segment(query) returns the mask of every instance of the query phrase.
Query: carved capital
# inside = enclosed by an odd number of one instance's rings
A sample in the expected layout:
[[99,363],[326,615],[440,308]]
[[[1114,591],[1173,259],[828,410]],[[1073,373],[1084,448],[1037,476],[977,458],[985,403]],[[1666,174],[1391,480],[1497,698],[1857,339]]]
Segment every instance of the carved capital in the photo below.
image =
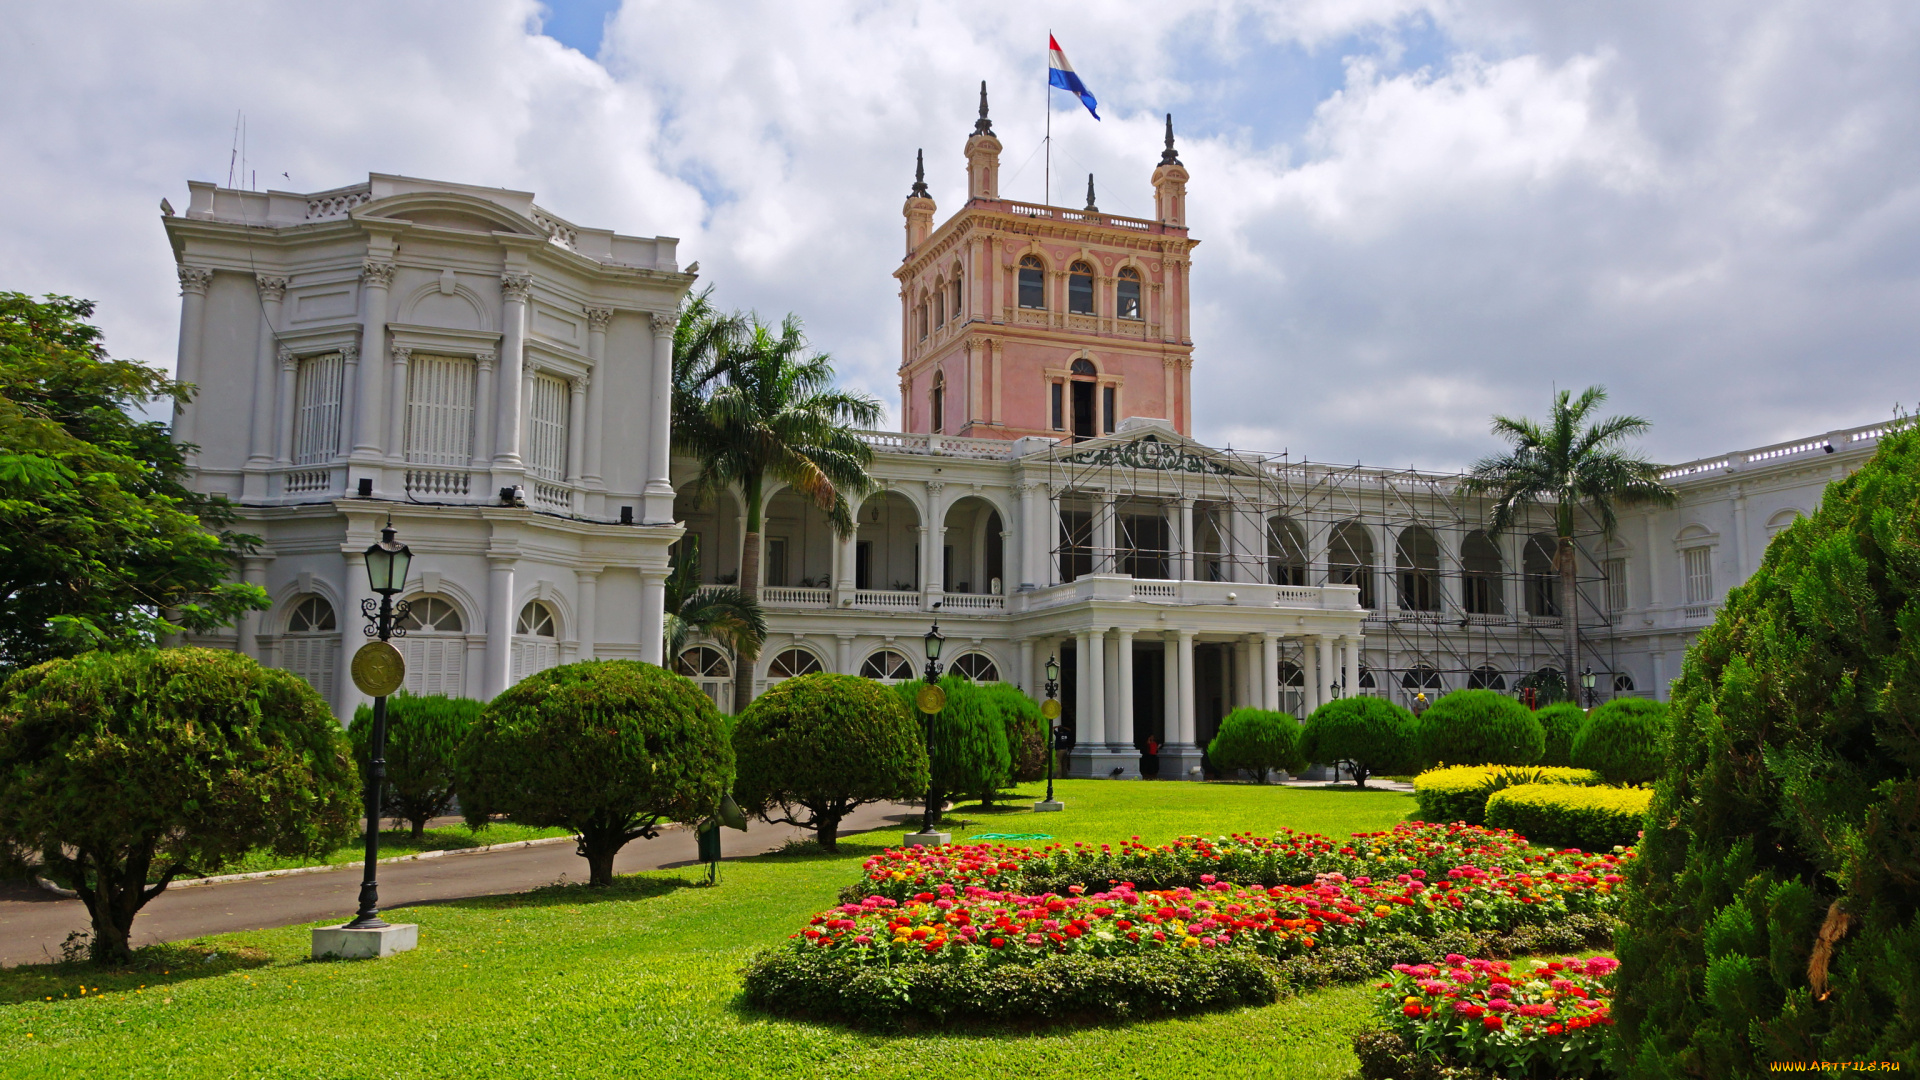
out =
[[289,348],[283,346],[278,351],[278,361],[283,370],[291,371],[296,367],[297,359],[293,351]]
[[394,263],[385,261],[369,259],[362,262],[361,279],[366,286],[384,289],[390,287],[395,271]]
[[605,331],[614,313],[612,309],[606,308],[585,308],[585,313],[588,319],[590,330]]
[[677,327],[678,323],[678,313],[669,313],[655,312],[650,315],[655,335],[672,334]]
[[589,389],[592,379],[591,373],[581,373],[574,378],[573,383],[573,392],[580,394],[584,394]]
[[532,285],[531,275],[523,273],[509,273],[501,274],[502,293],[505,300],[523,302],[528,299]]
[[492,372],[497,356],[491,351],[477,352],[475,357],[478,368],[483,372]]
[[210,269],[198,267],[182,265],[177,268],[178,278],[182,295],[206,295],[213,273]]
[[404,346],[392,346],[391,351],[392,362],[404,368],[410,361],[412,348]]
[[263,301],[278,304],[284,299],[284,295],[288,285],[288,278],[281,276],[262,275],[256,274],[256,282],[260,297]]
[[352,365],[357,364],[359,356],[359,349],[358,345],[352,344],[348,344],[341,347],[340,351],[343,358],[343,362],[348,365]]
[[930,497],[937,498],[944,491],[945,483],[941,481],[927,481],[925,485],[927,492]]

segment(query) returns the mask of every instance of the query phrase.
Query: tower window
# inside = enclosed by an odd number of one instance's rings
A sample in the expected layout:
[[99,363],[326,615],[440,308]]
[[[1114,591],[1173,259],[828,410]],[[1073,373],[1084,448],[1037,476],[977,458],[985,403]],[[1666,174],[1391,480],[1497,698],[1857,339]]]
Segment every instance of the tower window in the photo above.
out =
[[1018,274],[1018,300],[1020,308],[1045,309],[1044,267],[1037,256],[1027,255],[1020,260]]
[[933,381],[931,395],[931,430],[937,433],[943,431],[944,423],[944,400],[945,388],[943,371],[936,371]]
[[1051,428],[1055,430],[1064,430],[1065,425],[1064,414],[1064,385],[1056,380],[1050,384],[1051,398]]
[[948,286],[950,297],[948,305],[949,318],[955,320],[960,319],[963,311],[963,300],[962,285],[959,267],[955,266],[954,275]]
[[1091,315],[1095,313],[1093,286],[1093,271],[1091,266],[1084,262],[1075,262],[1070,266],[1068,288],[1068,308],[1070,313]]
[[1069,371],[1073,377],[1071,385],[1072,429],[1075,438],[1089,438],[1095,435],[1096,416],[1095,411],[1097,370],[1089,360],[1082,358],[1074,360]]
[[1124,267],[1118,273],[1116,314],[1121,319],[1139,320],[1143,318],[1141,306],[1141,279],[1138,271],[1131,267]]
[[1116,388],[1111,386],[1102,387],[1102,433],[1111,434],[1115,431]]
[[944,326],[946,321],[945,300],[946,292],[944,283],[936,283],[935,289],[932,296],[932,320],[934,327]]

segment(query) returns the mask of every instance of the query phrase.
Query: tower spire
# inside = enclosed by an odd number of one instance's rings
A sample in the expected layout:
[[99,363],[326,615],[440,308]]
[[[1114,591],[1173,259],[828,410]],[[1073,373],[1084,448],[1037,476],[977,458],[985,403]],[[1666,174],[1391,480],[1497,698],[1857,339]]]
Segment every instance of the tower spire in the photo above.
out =
[[916,150],[916,159],[915,181],[910,191],[910,198],[930,198],[929,192],[924,180],[924,163],[923,150]]
[[1166,116],[1165,139],[1165,146],[1160,164],[1165,165],[1178,165],[1182,164],[1175,150],[1174,137],[1170,112]]
[[1095,196],[1094,174],[1090,172],[1088,179],[1086,212],[1093,213],[1098,213]]
[[994,136],[989,116],[988,98],[986,81],[982,79],[980,91],[979,113],[976,122],[973,133],[977,135]]

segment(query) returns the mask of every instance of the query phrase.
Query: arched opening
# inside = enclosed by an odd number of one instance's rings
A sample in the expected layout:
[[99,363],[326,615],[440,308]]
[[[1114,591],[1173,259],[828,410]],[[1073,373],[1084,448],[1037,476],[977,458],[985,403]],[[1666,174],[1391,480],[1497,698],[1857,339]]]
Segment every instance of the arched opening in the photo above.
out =
[[930,399],[930,430],[937,433],[944,432],[945,395],[945,379],[943,370],[936,370],[933,378]]
[[836,539],[826,514],[813,500],[802,497],[791,489],[783,489],[770,499],[763,520],[762,572],[764,585],[771,588],[795,587],[824,589],[831,587],[832,568]]
[[1068,311],[1073,314],[1094,315],[1095,309],[1093,279],[1093,267],[1084,261],[1076,261],[1069,267],[1068,286]]
[[855,550],[855,588],[862,590],[893,591],[916,591],[920,589],[919,560],[919,536],[920,516],[912,501],[899,492],[887,491],[868,497],[858,511]]
[[1142,292],[1142,282],[1138,271],[1131,267],[1124,267],[1118,272],[1116,314],[1120,319],[1139,320],[1143,319],[1141,298]]
[[1305,674],[1301,665],[1294,660],[1282,659],[1279,664],[1277,675],[1281,694],[1281,709],[1298,717],[1302,715],[1305,705]]
[[998,512],[989,501],[975,496],[967,496],[956,501],[946,512],[942,558],[943,591],[957,593],[975,593],[999,595],[1004,593],[1004,525]]
[[1115,501],[1116,524],[1117,572],[1141,579],[1164,580],[1171,579],[1172,531],[1166,512],[1167,504],[1141,500],[1128,499]]
[[[674,503],[674,519],[685,524],[686,534],[672,549],[674,559],[697,555],[700,565],[699,581],[703,584],[737,584],[743,533],[742,503],[735,493],[728,491],[715,496],[702,497],[692,485],[680,490]],[[693,545],[685,543],[688,538],[696,539]]]
[[825,665],[816,654],[805,648],[793,647],[780,651],[768,665],[765,685],[769,687],[785,679],[826,671]]
[[1096,429],[1096,395],[1098,371],[1091,361],[1083,357],[1074,360],[1070,366],[1072,407],[1071,421],[1073,434],[1076,439],[1094,437]]
[[946,304],[947,291],[944,280],[937,279],[934,285],[931,298],[932,310],[932,322],[935,327],[943,327],[947,321]]
[[1398,607],[1403,611],[1435,612],[1440,610],[1439,582],[1439,551],[1436,539],[1431,531],[1421,526],[1412,526],[1401,531],[1396,544]]
[[1401,686],[1410,702],[1416,700],[1419,695],[1424,694],[1429,704],[1438,698],[1444,685],[1438,672],[1426,663],[1419,663],[1404,672],[1401,679]]
[[1218,503],[1196,503],[1194,510],[1194,541],[1197,579],[1209,581],[1224,581],[1229,579],[1230,562],[1226,541],[1227,531],[1220,516],[1230,508]]
[[1094,571],[1093,530],[1093,518],[1095,503],[1083,496],[1063,494],[1058,503],[1057,563],[1060,581],[1065,584]]
[[1359,587],[1361,606],[1370,609],[1376,609],[1372,568],[1374,563],[1374,546],[1371,534],[1361,522],[1349,520],[1338,523],[1330,530],[1328,550],[1328,583],[1335,585],[1354,585]]
[[1490,665],[1483,665],[1476,668],[1470,673],[1467,684],[1469,689],[1484,689],[1502,691],[1506,690],[1506,680],[1503,673]]
[[441,596],[426,595],[410,598],[408,613],[397,623],[407,634],[393,641],[402,653],[406,665],[405,690],[414,695],[439,694],[462,696],[464,691],[464,664],[466,645],[463,618],[458,608],[449,600]]
[[1634,693],[1636,688],[1632,675],[1625,673],[1616,673],[1612,681],[1612,688],[1615,694]]
[[948,318],[953,321],[960,321],[963,313],[962,271],[959,264],[955,264],[948,285]]
[[331,604],[324,597],[308,594],[295,599],[288,616],[286,632],[281,645],[281,667],[303,678],[324,698],[332,699],[340,643],[335,612]]
[[1484,530],[1474,530],[1467,535],[1462,546],[1462,564],[1465,608],[1469,614],[1486,615],[1504,614],[1503,570],[1501,557],[1497,547]]
[[1290,586],[1304,586],[1308,584],[1308,559],[1304,532],[1298,523],[1286,516],[1274,516],[1267,520],[1267,553],[1270,584]]
[[1765,528],[1768,536],[1772,537],[1783,531],[1805,515],[1796,508],[1787,508],[1777,512],[1768,519]]
[[860,676],[890,684],[910,680],[916,677],[911,661],[901,652],[891,649],[881,649],[868,656],[861,666]]
[[923,291],[915,308],[915,314],[917,338],[924,342],[929,334],[929,305],[927,294]]
[[675,669],[677,673],[690,679],[713,701],[717,709],[723,713],[732,713],[733,669],[730,660],[722,651],[713,646],[701,645],[684,650],[676,660]]
[[1559,582],[1554,567],[1554,555],[1558,540],[1550,534],[1540,533],[1529,537],[1523,552],[1523,572],[1525,584],[1526,612],[1531,617],[1554,617],[1560,614],[1558,591]]
[[1038,257],[1033,255],[1026,255],[1020,259],[1018,273],[1018,303],[1021,308],[1044,310],[1046,306],[1044,280],[1044,265]]
[[1000,675],[997,666],[991,658],[980,652],[970,652],[957,657],[949,668],[950,672],[977,683],[987,683],[1000,681]]
[[1377,682],[1371,669],[1366,664],[1360,664],[1358,668],[1357,679],[1359,687],[1364,690],[1377,690]]
[[515,682],[558,663],[558,646],[556,621],[550,608],[540,601],[530,601],[522,607],[518,617],[512,647],[511,678]]

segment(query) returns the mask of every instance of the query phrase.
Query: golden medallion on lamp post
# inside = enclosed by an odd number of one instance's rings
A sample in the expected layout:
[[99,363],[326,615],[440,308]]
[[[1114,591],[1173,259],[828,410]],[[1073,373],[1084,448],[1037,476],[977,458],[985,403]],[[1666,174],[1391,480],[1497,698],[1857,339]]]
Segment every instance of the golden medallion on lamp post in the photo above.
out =
[[928,683],[922,685],[916,696],[916,704],[920,711],[927,714],[936,714],[942,711],[946,705],[947,695],[943,688],[935,684]]
[[367,642],[354,655],[351,664],[351,676],[356,687],[369,696],[377,698],[389,696],[403,685],[405,674],[405,663],[402,654],[387,641],[376,640]]
[[1057,719],[1061,713],[1061,705],[1057,699],[1049,699],[1042,702],[1040,709],[1042,716],[1049,721]]

